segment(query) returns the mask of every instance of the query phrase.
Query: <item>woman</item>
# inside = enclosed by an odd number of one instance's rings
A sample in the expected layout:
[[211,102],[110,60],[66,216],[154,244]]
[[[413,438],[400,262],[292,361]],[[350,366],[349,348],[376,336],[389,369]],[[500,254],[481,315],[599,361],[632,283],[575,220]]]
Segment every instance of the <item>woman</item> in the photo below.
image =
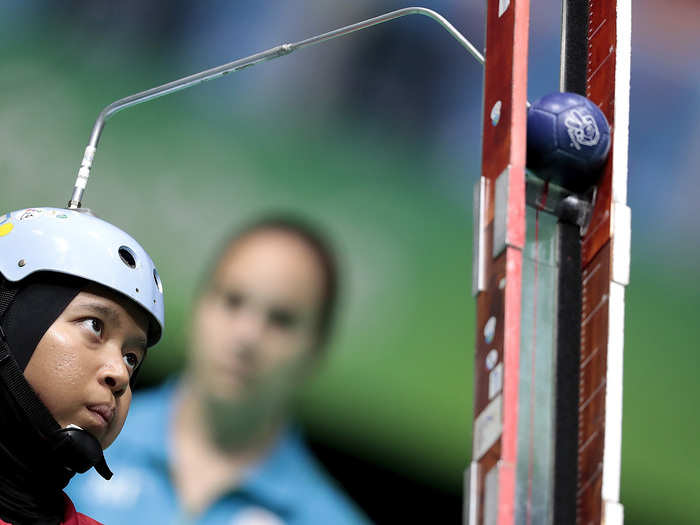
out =
[[131,386],[148,348],[160,339],[163,327],[163,301],[161,281],[150,257],[136,241],[118,228],[85,212],[48,208],[36,208],[9,213],[0,219],[0,524],[24,525],[93,524],[97,522],[77,512],[63,491],[70,478],[93,467],[107,480],[112,476],[101,451],[113,442],[123,426],[131,400]]

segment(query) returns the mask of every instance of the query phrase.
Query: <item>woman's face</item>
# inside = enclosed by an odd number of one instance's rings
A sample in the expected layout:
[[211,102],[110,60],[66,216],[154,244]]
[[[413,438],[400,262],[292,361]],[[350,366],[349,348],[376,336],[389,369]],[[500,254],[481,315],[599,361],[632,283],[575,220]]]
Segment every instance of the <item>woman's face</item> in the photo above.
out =
[[72,423],[90,432],[105,449],[113,442],[123,427],[131,400],[130,377],[145,356],[147,340],[147,319],[145,313],[129,300],[96,285],[80,292],[45,333],[36,348],[24,372],[25,377],[62,428]]

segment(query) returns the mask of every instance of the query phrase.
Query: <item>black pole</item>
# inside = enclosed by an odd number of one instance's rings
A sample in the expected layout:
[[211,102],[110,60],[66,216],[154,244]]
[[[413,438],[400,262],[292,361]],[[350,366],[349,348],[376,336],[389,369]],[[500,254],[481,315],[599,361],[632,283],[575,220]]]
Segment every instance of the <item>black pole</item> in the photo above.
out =
[[576,524],[576,505],[578,458],[578,421],[582,293],[581,245],[580,224],[586,203],[574,196],[569,196],[560,203],[557,210],[558,222],[558,253],[559,265],[557,303],[557,320],[555,374],[555,422],[553,524]]
[[[574,525],[576,521],[576,506],[578,467],[578,428],[582,297],[581,240],[580,234],[586,203],[574,196],[569,196],[560,203],[556,212],[558,217],[558,255],[559,261],[555,374],[555,423],[553,523],[557,525]],[[589,2],[582,0],[563,0],[562,77],[561,82],[562,90],[586,96]]]
[[562,40],[562,85],[563,91],[572,92],[586,97],[586,86],[588,43],[587,36],[588,28],[589,2],[585,0],[564,0],[563,8],[564,18],[562,27],[564,32]]

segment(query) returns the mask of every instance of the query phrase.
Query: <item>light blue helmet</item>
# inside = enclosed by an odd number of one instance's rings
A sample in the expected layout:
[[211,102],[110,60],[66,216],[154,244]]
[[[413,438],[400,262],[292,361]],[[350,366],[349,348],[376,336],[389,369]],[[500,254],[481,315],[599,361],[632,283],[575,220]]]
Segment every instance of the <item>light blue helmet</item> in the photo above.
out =
[[163,291],[159,275],[151,258],[138,242],[122,230],[84,211],[43,207],[19,210],[0,216],[0,274],[9,281],[17,282],[36,272],[49,271],[80,277],[114,290],[130,298],[146,310],[150,317],[148,343],[150,347],[160,339],[164,326],[164,314]]

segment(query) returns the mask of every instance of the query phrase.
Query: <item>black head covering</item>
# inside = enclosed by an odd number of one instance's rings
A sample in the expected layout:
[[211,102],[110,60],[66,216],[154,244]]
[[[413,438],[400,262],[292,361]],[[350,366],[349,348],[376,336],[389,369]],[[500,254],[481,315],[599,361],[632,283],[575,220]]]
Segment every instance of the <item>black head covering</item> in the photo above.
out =
[[[64,505],[62,490],[72,475],[56,459],[7,388],[4,382],[0,381],[0,518],[13,523],[42,524],[57,524],[62,521]],[[4,329],[11,351],[21,370],[25,369],[36,347],[44,334],[86,284],[82,279],[58,274],[42,273],[28,278],[18,284],[19,290],[0,323]]]
[[81,290],[85,286],[86,281],[76,277],[54,273],[39,273],[21,282],[20,289],[5,315],[2,322],[11,351],[21,370],[24,371],[34,351],[44,334]]

